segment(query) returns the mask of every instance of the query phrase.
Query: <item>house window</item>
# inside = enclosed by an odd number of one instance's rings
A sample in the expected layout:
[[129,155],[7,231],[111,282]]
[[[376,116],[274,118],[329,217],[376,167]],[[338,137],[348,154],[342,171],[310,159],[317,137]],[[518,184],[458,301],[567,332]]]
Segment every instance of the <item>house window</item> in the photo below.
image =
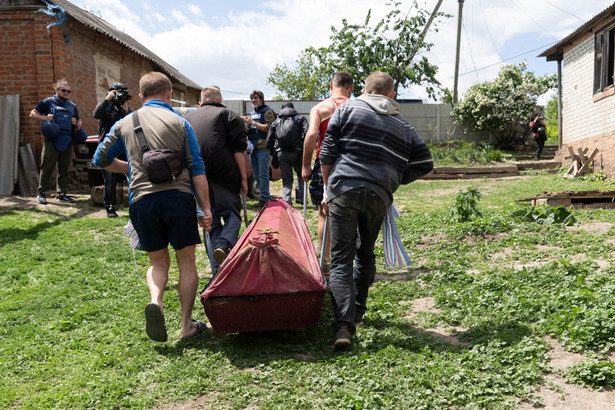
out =
[[615,53],[615,26],[613,26],[596,34],[595,41],[595,60],[594,83],[594,93],[602,92],[609,87],[612,87],[614,83]]

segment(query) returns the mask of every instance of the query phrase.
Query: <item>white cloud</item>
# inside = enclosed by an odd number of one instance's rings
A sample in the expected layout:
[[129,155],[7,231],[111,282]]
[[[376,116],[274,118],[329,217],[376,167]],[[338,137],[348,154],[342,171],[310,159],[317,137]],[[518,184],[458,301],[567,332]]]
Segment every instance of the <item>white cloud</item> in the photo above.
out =
[[202,17],[203,15],[202,11],[199,7],[199,6],[192,4],[188,5],[186,7],[189,12],[191,16],[196,17]]
[[[203,86],[218,84],[223,90],[237,92],[241,94],[224,93],[225,98],[243,98],[254,88],[263,90],[268,98],[274,95],[273,89],[266,82],[266,78],[277,63],[293,64],[302,50],[309,46],[325,46],[328,42],[331,26],[341,27],[342,17],[355,24],[362,23],[368,10],[372,9],[372,22],[376,22],[387,13],[388,7],[380,0],[266,0],[238,0],[227,4],[209,1],[185,5],[163,1],[121,0],[72,0],[78,5],[84,4],[92,10],[99,10],[106,20],[125,31],[191,79]],[[525,58],[538,75],[556,71],[556,65],[536,56],[550,45],[562,39],[584,22],[613,3],[609,0],[593,0],[590,5],[576,0],[560,0],[556,2],[538,2],[534,0],[473,0],[464,3],[459,85],[460,94],[474,83],[493,79],[501,67],[500,61],[539,48],[509,62],[516,62]],[[439,66],[438,78],[444,86],[453,89],[458,2],[446,1],[439,10],[454,15],[439,26],[439,32],[429,32],[427,39],[435,45],[426,55],[432,64]],[[419,86],[401,95],[425,97],[425,92]],[[435,7],[436,0],[423,0],[420,6],[430,11]]]
[[181,24],[185,25],[189,25],[191,23],[191,19],[189,18],[180,11],[176,9],[172,9],[171,11],[171,15],[175,21],[176,21]]

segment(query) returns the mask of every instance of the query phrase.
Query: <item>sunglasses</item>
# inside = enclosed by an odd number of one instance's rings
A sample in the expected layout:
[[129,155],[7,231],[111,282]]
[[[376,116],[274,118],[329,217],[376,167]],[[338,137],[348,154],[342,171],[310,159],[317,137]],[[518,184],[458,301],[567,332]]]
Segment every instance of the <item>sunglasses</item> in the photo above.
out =
[[59,89],[59,91],[63,92],[61,93],[66,93],[70,94],[71,92],[71,90],[65,89]]

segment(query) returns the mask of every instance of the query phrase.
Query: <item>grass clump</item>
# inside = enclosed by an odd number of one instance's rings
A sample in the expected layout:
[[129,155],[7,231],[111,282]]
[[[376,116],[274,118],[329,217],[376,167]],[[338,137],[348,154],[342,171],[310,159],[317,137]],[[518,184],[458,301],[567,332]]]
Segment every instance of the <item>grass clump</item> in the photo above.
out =
[[487,143],[477,142],[479,143],[459,140],[452,140],[447,142],[435,143],[428,143],[433,159],[437,166],[459,164],[470,165],[475,164],[484,165],[502,161],[503,157],[503,153]]
[[567,382],[597,390],[612,389],[615,385],[615,366],[613,363],[593,357],[594,358],[587,359],[578,364],[569,367],[564,373]]

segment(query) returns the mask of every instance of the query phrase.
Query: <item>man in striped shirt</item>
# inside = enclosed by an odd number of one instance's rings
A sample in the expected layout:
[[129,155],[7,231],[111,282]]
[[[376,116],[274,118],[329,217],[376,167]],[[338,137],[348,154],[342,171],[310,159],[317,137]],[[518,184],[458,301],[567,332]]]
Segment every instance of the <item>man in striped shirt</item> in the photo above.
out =
[[393,202],[393,194],[402,182],[408,183],[428,173],[433,167],[433,162],[428,148],[409,123],[399,113],[399,105],[394,99],[396,94],[393,79],[386,73],[374,72],[366,79],[364,92],[362,96],[341,105],[332,115],[321,148],[319,157],[325,190],[325,211],[329,216],[331,236],[331,273],[329,282],[335,316],[334,329],[336,333],[334,347],[337,351],[350,347],[352,337],[365,312],[369,286],[373,283],[376,274],[374,247],[388,207]]

